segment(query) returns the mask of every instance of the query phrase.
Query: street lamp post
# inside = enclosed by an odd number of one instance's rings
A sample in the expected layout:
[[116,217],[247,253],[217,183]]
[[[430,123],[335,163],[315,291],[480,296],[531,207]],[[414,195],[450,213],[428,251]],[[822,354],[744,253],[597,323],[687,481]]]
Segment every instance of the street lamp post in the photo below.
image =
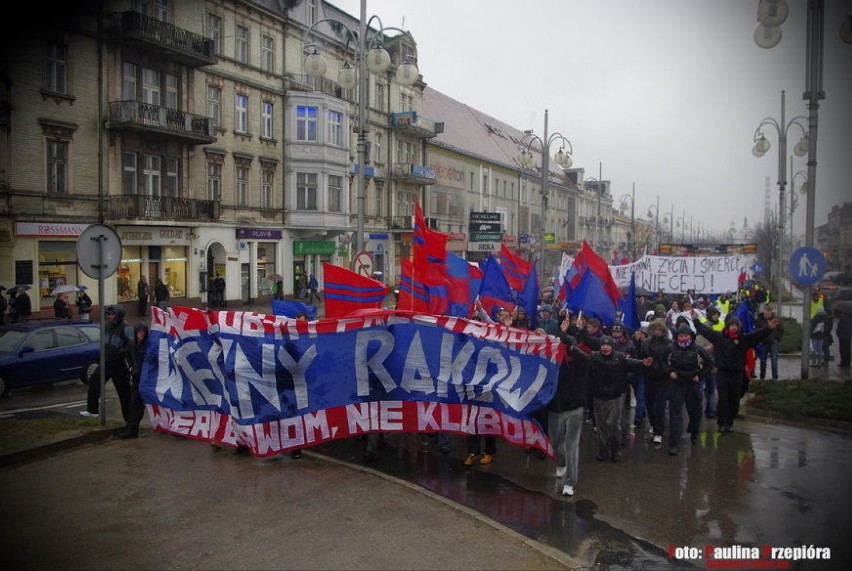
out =
[[636,231],[635,208],[635,181],[632,187],[632,191],[630,195],[625,194],[620,197],[620,209],[622,210],[626,209],[627,202],[629,201],[631,213],[631,233],[630,238],[628,241],[628,250],[630,251],[631,261],[634,261],[636,257],[636,250],[635,246],[636,242]]
[[[367,70],[375,74],[382,74],[391,67],[391,57],[382,45],[386,30],[408,34],[404,30],[393,27],[384,27],[377,15],[367,18],[366,0],[360,0],[360,10],[359,27],[357,31],[350,28],[342,22],[329,18],[319,20],[306,31],[303,39],[304,67],[306,74],[315,78],[323,77],[327,68],[327,62],[315,43],[309,43],[309,38],[318,25],[326,22],[337,26],[346,33],[347,39],[346,47],[344,51],[348,52],[350,43],[354,43],[356,50],[354,55],[357,63],[357,74],[348,60],[340,69],[337,81],[341,87],[348,89],[357,88],[357,107],[355,132],[357,136],[357,228],[356,245],[358,253],[364,250],[364,217],[366,193],[365,171],[367,148]],[[416,58],[408,57],[397,67],[395,76],[398,83],[404,86],[413,85],[419,79],[419,71],[416,65]],[[380,28],[368,38],[368,29],[374,19]]]
[[[558,152],[553,158],[555,162],[563,168],[570,168],[573,162],[572,158],[573,150],[570,141],[559,132],[548,135],[548,122],[549,112],[545,109],[544,122],[544,132],[541,138],[529,131],[527,131],[519,143],[520,154],[518,161],[525,168],[532,169],[535,164],[532,144],[537,141],[540,147],[541,159],[541,223],[539,249],[539,268],[540,284],[544,287],[545,283],[544,240],[544,235],[546,228],[545,222],[548,199],[548,188],[550,149],[553,143],[560,142],[560,148]],[[569,150],[565,152],[566,145]]]
[[794,154],[801,157],[808,152],[809,142],[806,130],[801,122],[806,119],[801,116],[797,116],[786,122],[785,92],[781,91],[781,109],[780,122],[768,116],[762,120],[755,131],[754,139],[755,143],[752,152],[756,157],[762,157],[769,149],[771,145],[762,132],[762,128],[770,126],[776,130],[778,137],[778,171],[779,203],[777,259],[775,270],[776,280],[777,303],[779,308],[779,315],[781,315],[783,286],[782,277],[783,244],[785,232],[785,210],[787,139],[788,132],[795,124],[802,132],[802,137],[794,148]]
[[[657,239],[657,243],[656,247],[657,253],[659,256],[659,251],[662,240],[662,232],[659,215],[660,215],[659,194],[657,197],[656,205],[651,205],[648,210],[647,217],[655,220],[655,231]],[[670,222],[670,219],[666,216],[664,216],[662,223],[666,224]],[[672,213],[673,211],[673,204],[672,206]]]
[[[805,90],[803,97],[808,103],[808,138],[807,183],[805,247],[812,248],[814,243],[814,216],[816,185],[818,118],[819,100],[824,99],[823,80],[825,6],[824,0],[808,0],[806,42]],[[754,37],[757,44],[764,49],[769,49],[777,45],[781,38],[780,26],[785,21],[788,11],[786,0],[775,0],[771,2],[761,2],[758,7],[758,25]],[[806,287],[803,292],[802,323],[803,331],[801,351],[801,375],[803,379],[809,378],[809,346],[811,287]],[[852,15],[840,25],[840,37],[845,43],[852,44]]]

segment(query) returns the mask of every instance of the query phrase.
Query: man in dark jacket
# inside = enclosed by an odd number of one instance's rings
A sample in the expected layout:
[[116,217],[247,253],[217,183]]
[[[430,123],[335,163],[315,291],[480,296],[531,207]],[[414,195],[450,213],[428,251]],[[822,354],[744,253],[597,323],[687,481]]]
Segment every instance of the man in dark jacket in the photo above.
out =
[[713,368],[713,359],[707,350],[696,345],[694,332],[685,322],[678,327],[666,368],[669,377],[668,388],[669,424],[668,451],[670,455],[678,455],[678,446],[683,427],[682,411],[685,403],[689,419],[688,430],[692,444],[696,443],[702,415],[702,393],[700,382]]
[[134,336],[133,330],[125,321],[125,308],[120,305],[112,305],[105,308],[105,316],[107,321],[104,327],[105,361],[96,368],[88,381],[87,402],[87,407],[85,411],[81,411],[81,415],[87,417],[98,417],[101,397],[101,387],[100,382],[101,366],[104,367],[105,380],[112,379],[120,404],[123,418],[127,424],[132,420],[130,398],[131,398],[130,383],[129,348]]
[[666,367],[672,348],[668,327],[663,319],[656,319],[648,325],[649,337],[642,347],[640,357],[649,357],[653,358],[653,363],[645,374],[645,403],[654,445],[657,449],[662,447],[662,439],[665,423],[665,410],[667,395],[667,381],[668,377]]
[[[578,368],[567,352],[560,366],[556,392],[548,407],[548,415],[547,432],[555,453],[557,478],[564,478],[562,496],[573,496],[578,477],[579,453],[579,446],[584,420],[584,408],[588,400],[588,368],[584,365]],[[576,332],[576,326],[572,324],[570,319],[566,318],[560,324],[560,338],[564,344],[574,339],[569,333]]]
[[[770,335],[757,347],[757,354],[760,361],[760,368],[759,379],[764,380],[766,375],[767,359],[771,364],[771,372],[773,381],[778,379],[778,357],[780,341],[784,333],[783,324],[773,329]],[[756,321],[756,327],[759,329],[767,326],[770,320],[775,317],[774,310],[770,304],[766,304]]]
[[621,459],[620,426],[624,395],[629,384],[627,376],[630,370],[638,371],[651,365],[652,361],[650,357],[643,360],[633,359],[615,351],[613,339],[605,335],[600,341],[600,349],[587,354],[576,345],[576,340],[569,337],[565,339],[572,357],[589,365],[589,383],[591,387],[595,411],[599,448],[597,459],[602,461],[610,459],[615,463]]
[[747,349],[754,347],[768,337],[773,329],[780,325],[780,321],[777,317],[769,321],[767,326],[745,334],[741,333],[741,324],[739,318],[731,314],[727,316],[725,329],[717,332],[703,323],[698,322],[696,312],[693,316],[699,333],[713,345],[713,353],[717,371],[717,388],[718,392],[717,421],[720,433],[731,432],[736,417],[739,411],[739,402],[741,397]]

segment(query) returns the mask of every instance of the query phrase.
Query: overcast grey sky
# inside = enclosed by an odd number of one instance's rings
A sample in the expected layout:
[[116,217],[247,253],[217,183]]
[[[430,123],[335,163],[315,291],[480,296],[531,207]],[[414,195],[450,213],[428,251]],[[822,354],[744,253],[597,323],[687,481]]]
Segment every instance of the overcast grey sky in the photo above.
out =
[[[787,120],[808,113],[802,94],[805,89],[806,0],[789,0],[790,16],[782,26],[781,44],[767,51],[753,42],[758,0],[401,0],[367,0],[367,16],[378,15],[384,25],[410,30],[417,42],[420,71],[426,83],[445,94],[520,129],[543,133],[545,109],[549,109],[549,131],[562,133],[573,143],[575,167],[584,167],[588,176],[610,180],[616,201],[636,184],[637,216],[660,198],[660,211],[673,213],[723,231],[734,220],[739,229],[747,215],[750,227],[765,217],[766,177],[770,177],[771,205],[777,211],[778,135],[773,128],[763,131],[774,147],[759,160],[751,154],[755,130],[765,117],[781,120],[781,90],[787,91]],[[840,23],[852,13],[852,0],[826,1],[824,88],[826,95],[819,108],[815,225],[824,224],[831,207],[852,200],[852,47],[839,40]],[[805,199],[802,195],[793,221],[796,234],[805,233]],[[330,0],[333,4],[358,17],[361,0]],[[786,178],[790,178],[790,154],[800,135],[794,126],[789,131]],[[793,171],[806,170],[806,157],[793,157]]]

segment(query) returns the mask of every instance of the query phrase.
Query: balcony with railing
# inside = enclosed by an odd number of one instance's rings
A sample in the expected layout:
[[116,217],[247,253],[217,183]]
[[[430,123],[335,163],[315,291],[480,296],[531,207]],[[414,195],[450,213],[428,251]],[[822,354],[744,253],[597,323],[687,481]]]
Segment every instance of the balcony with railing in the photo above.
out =
[[393,166],[392,171],[392,176],[394,180],[424,185],[431,185],[437,183],[434,169],[423,165],[419,165],[411,163],[401,163]]
[[392,217],[387,217],[387,228],[390,230],[397,230],[410,231],[413,229],[412,218],[411,216],[396,216]]
[[220,207],[219,201],[171,197],[160,197],[141,195],[122,195],[120,196],[110,196],[108,202],[108,215],[111,219],[164,220],[189,221],[219,221]]
[[324,77],[313,77],[306,74],[302,74],[286,73],[288,88],[295,91],[317,91],[351,103],[355,103],[355,90],[342,87],[339,83]]
[[175,61],[188,66],[197,67],[216,64],[217,60],[213,40],[170,24],[134,11],[117,13],[112,20],[112,33],[115,40],[127,45],[131,45],[143,51],[152,59],[161,58]]
[[421,116],[417,113],[412,111],[410,112],[391,113],[390,120],[390,125],[395,131],[423,139],[435,137],[439,134],[444,132],[444,123],[432,121]]
[[210,134],[210,118],[204,116],[137,101],[115,101],[108,104],[107,128],[116,131],[130,131],[152,135],[164,136],[190,144],[209,144],[216,141],[216,137]]

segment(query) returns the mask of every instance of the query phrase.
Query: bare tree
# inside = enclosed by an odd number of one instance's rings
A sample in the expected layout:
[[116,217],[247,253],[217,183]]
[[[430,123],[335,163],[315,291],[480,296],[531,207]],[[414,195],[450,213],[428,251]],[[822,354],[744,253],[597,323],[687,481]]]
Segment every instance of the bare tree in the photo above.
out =
[[756,245],[756,250],[757,261],[763,265],[767,270],[768,281],[775,287],[774,279],[777,274],[777,264],[783,263],[783,260],[778,259],[779,245],[782,238],[778,222],[777,213],[771,212],[768,219],[763,222],[756,225],[753,234],[753,240]]

